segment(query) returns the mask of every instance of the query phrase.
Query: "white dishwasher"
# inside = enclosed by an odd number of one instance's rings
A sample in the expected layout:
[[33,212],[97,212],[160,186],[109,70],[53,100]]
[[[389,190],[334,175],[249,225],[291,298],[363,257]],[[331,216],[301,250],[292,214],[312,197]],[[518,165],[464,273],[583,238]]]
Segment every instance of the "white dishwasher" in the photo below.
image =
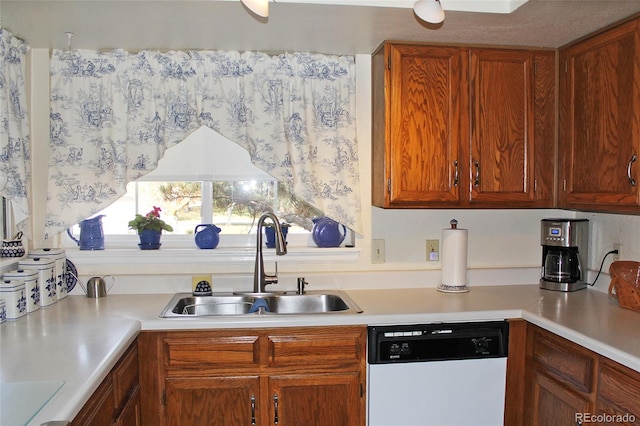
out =
[[504,321],[382,326],[368,326],[368,426],[498,426],[503,424],[508,340],[508,323]]

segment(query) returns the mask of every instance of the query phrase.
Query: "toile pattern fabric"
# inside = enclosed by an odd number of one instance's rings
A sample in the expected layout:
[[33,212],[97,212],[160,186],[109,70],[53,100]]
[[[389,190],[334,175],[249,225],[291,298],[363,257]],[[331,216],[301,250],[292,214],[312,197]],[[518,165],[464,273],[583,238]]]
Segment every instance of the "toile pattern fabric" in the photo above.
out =
[[4,29],[0,28],[0,195],[7,199],[13,213],[14,220],[19,229],[25,229],[30,210],[27,195],[31,177],[30,170],[30,136],[29,117],[25,87],[25,61],[29,48],[27,44]]
[[320,209],[328,216],[361,233],[358,161],[355,119],[355,62],[353,57],[300,53],[290,53],[273,56],[257,52],[229,52],[217,51],[165,52],[145,51],[135,54],[120,50],[105,52],[78,50],[53,50],[51,62],[51,148],[46,228],[49,237],[101,210],[124,194],[127,183],[153,170],[166,149],[178,143],[200,126],[207,126],[247,149],[254,164],[285,184],[294,194]]

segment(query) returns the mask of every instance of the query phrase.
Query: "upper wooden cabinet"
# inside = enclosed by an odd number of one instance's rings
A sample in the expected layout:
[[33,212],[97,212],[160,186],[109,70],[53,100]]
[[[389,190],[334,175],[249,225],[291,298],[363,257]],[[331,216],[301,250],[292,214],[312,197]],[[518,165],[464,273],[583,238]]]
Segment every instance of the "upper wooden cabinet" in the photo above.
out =
[[460,198],[460,188],[464,186],[462,172],[464,153],[460,151],[463,147],[461,141],[468,137],[461,119],[467,123],[468,96],[466,78],[468,74],[468,58],[463,50],[455,47],[432,47],[417,45],[385,44],[373,55],[373,162],[372,166],[373,186],[373,204],[382,207],[419,207],[431,204],[450,205],[458,203]]
[[541,52],[518,50],[472,49],[470,53],[471,63],[470,91],[471,95],[471,203],[486,206],[498,204],[502,207],[552,207],[553,201],[555,150],[555,54],[551,52]]
[[636,19],[560,50],[560,136],[559,141],[561,157],[559,172],[559,207],[583,210],[640,213],[640,61],[640,19]]
[[553,206],[555,150],[555,53],[550,51],[483,49],[449,46],[435,46],[386,42],[373,55],[373,159],[372,168],[373,204],[382,207],[549,207]]

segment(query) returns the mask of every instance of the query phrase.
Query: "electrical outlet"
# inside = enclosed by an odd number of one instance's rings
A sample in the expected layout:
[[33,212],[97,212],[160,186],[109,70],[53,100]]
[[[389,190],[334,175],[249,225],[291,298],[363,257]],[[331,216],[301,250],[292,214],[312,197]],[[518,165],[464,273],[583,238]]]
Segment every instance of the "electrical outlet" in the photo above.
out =
[[380,263],[385,263],[385,239],[373,239],[371,246],[371,260],[373,264]]
[[426,240],[426,257],[427,261],[438,261],[439,259],[439,240],[435,239],[437,240]]
[[621,250],[622,244],[618,243],[614,243],[613,245],[613,249],[618,251],[618,253],[612,255],[612,261],[617,261],[621,259],[621,254],[622,254]]

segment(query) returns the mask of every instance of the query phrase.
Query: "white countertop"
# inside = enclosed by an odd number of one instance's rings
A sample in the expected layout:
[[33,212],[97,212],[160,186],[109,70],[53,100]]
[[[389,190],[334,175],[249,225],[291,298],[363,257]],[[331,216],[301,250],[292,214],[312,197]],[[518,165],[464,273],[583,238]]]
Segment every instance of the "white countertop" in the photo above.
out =
[[71,296],[16,321],[8,321],[0,326],[0,382],[5,383],[61,380],[65,383],[29,424],[38,425],[47,421],[72,419],[77,413],[141,330],[161,330],[365,324],[370,325],[489,320],[512,318],[522,318],[640,372],[640,313],[622,309],[606,294],[591,290],[563,293],[540,290],[537,285],[477,286],[467,293],[451,294],[438,292],[435,288],[371,290],[348,290],[348,295],[365,311],[361,314],[277,315],[208,318],[202,319],[161,319],[158,315],[173,295],[165,294],[112,295],[101,299],[90,299],[83,296]]

